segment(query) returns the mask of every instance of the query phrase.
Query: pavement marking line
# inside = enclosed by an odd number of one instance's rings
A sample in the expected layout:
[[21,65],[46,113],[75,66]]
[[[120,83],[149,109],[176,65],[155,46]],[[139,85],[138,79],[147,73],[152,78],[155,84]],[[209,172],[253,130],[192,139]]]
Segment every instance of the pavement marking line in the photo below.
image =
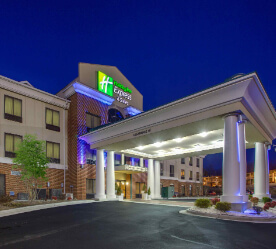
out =
[[141,204],[154,205],[166,206],[179,207],[188,208],[192,206],[175,205],[173,204],[167,204],[153,203],[142,202],[132,201],[127,201],[125,200],[122,202],[135,203]]
[[219,247],[215,247],[215,246],[199,242],[194,241],[181,238],[177,237],[178,236],[171,235],[171,237],[184,241],[192,243],[201,245],[206,246],[213,247],[211,248],[216,248],[221,249]]

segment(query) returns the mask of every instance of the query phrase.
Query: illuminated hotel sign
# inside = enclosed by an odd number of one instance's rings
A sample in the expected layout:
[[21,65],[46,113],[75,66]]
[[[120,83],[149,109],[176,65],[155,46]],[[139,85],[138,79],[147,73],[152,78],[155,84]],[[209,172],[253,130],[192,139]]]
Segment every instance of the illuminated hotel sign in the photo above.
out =
[[116,82],[118,81],[113,80],[113,78],[107,75],[100,71],[98,71],[98,90],[112,97],[113,97],[113,94],[116,94],[117,96],[116,100],[127,105],[129,104],[127,100],[131,100],[131,95],[132,91],[127,87],[126,87],[120,83]]

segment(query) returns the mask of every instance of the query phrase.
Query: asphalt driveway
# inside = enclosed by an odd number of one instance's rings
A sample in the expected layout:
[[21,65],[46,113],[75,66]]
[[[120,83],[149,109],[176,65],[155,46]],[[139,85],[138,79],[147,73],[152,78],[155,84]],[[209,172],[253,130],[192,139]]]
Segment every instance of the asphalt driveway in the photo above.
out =
[[11,216],[0,218],[0,249],[5,248],[11,248],[15,249],[26,248],[30,249],[61,248],[71,249],[94,248],[149,248],[153,249],[170,248],[243,248],[249,249],[258,248],[276,248],[275,234],[276,224],[263,224],[241,223],[189,216],[179,214],[178,211],[185,208],[142,204],[126,202],[100,202],[95,203],[61,207],[49,209]]

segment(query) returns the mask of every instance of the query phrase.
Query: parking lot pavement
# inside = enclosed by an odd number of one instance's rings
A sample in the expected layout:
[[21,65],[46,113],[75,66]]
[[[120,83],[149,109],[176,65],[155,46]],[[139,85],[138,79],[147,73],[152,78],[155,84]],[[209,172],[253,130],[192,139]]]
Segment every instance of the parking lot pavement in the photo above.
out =
[[276,224],[261,224],[241,223],[196,217],[179,214],[179,210],[185,209],[185,207],[157,205],[145,205],[128,202],[94,202],[94,203],[53,208],[0,218],[0,249],[5,248],[19,249],[26,248],[30,249],[63,248],[69,249],[96,248],[149,248],[153,249],[172,248],[218,248],[223,249],[244,248],[248,249],[275,248],[275,237],[274,232],[276,228]]

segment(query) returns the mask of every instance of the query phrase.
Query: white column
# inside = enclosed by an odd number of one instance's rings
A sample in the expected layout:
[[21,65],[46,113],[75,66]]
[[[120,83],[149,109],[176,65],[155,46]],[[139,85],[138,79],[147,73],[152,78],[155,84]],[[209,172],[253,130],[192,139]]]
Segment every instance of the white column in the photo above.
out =
[[144,159],[142,158],[140,158],[140,167],[144,167]]
[[270,197],[269,190],[269,174],[268,163],[267,146],[263,143],[258,142],[256,143],[255,144],[255,159],[254,180],[254,197],[262,198],[263,197]]
[[238,124],[239,145],[239,149],[240,165],[240,195],[243,196],[243,201],[246,202],[248,201],[248,195],[246,195],[246,176],[247,170],[246,153],[245,134],[245,125],[246,121],[240,121]]
[[238,155],[238,142],[237,119],[237,114],[228,114],[224,119],[224,137],[223,160],[223,194],[221,197],[221,201],[224,201],[232,203],[239,203],[243,202],[243,198],[240,194],[240,167]]
[[121,165],[124,165],[125,163],[125,158],[124,154],[121,154]]
[[153,159],[148,159],[148,169],[147,188],[151,187],[150,188],[151,192],[151,196],[154,197],[154,174],[153,163]]
[[114,161],[114,151],[108,151],[107,154],[107,163],[106,180],[106,185],[107,195],[107,199],[114,199],[116,198],[115,191],[115,182]]
[[268,144],[266,144],[265,147],[265,160],[266,176],[266,193],[268,197],[271,197],[271,194],[269,192],[269,157],[268,153],[270,149],[270,145]]
[[154,187],[155,193],[154,198],[161,198],[160,191],[160,161],[154,161]]
[[254,178],[254,197],[262,198],[263,197],[267,196],[266,191],[266,171],[265,147],[264,143],[257,142],[256,144],[255,142],[255,159]]
[[104,164],[104,150],[102,149],[97,149],[96,167],[96,194],[95,198],[100,199],[106,199],[105,190],[105,181]]

